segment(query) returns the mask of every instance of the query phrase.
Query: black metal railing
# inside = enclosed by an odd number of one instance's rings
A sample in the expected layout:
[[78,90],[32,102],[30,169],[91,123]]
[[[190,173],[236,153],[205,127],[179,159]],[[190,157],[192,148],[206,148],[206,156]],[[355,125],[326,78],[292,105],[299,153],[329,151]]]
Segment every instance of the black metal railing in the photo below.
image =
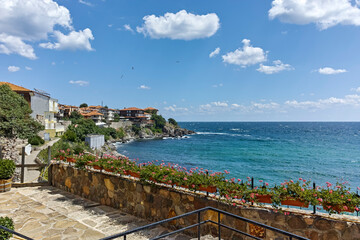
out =
[[22,239],[31,240],[35,240],[31,238],[21,234],[13,230],[12,230],[0,225],[0,229],[4,230],[13,234],[14,235],[15,235],[21,238]]
[[[289,237],[289,240],[296,239],[304,240],[308,240],[308,238],[296,235],[286,231],[263,224],[240,216],[218,209],[211,207],[206,207],[201,209],[200,209],[187,213],[164,220],[154,223],[153,223],[124,232],[103,238],[100,240],[108,240],[123,237],[124,240],[126,240],[127,235],[135,233],[146,229],[155,227],[160,225],[166,223],[182,218],[192,215],[197,215],[197,223],[182,228],[168,233],[163,234],[159,236],[152,238],[152,240],[160,239],[171,235],[185,231],[185,230],[197,227],[197,238],[200,240],[201,234],[201,225],[208,223],[212,223],[217,225],[218,229],[218,239],[221,240],[221,232],[222,228],[225,228],[248,237],[254,239],[261,240],[262,238],[257,237],[250,234],[237,229],[226,225],[221,222],[221,214],[249,223],[256,225],[263,228],[283,235]],[[209,219],[207,220],[201,220],[201,213],[207,211],[213,211],[218,213],[218,218],[217,222]]]
[[[166,223],[182,218],[192,215],[197,215],[197,223],[160,235],[153,238],[150,240],[155,240],[170,236],[174,234],[182,232],[189,229],[197,227],[197,239],[201,240],[200,239],[201,235],[201,227],[203,224],[212,223],[217,225],[218,231],[218,239],[220,240],[222,236],[222,228],[230,230],[253,239],[261,240],[263,239],[258,237],[221,223],[221,214],[235,218],[237,220],[239,220],[256,225],[265,229],[281,234],[285,236],[290,240],[297,239],[304,240],[308,240],[310,239],[300,236],[296,235],[286,231],[263,224],[228,212],[218,209],[211,207],[206,207],[201,209],[200,209],[187,213],[164,220],[153,223],[143,226],[121,233],[113,235],[100,239],[101,240],[108,240],[123,237],[124,240],[126,240],[127,236],[134,233]],[[201,220],[201,213],[205,212],[207,211],[213,211],[217,213],[218,217],[217,222],[209,219],[207,220]],[[4,230],[20,237],[27,240],[35,240],[31,238],[0,225],[0,229]]]

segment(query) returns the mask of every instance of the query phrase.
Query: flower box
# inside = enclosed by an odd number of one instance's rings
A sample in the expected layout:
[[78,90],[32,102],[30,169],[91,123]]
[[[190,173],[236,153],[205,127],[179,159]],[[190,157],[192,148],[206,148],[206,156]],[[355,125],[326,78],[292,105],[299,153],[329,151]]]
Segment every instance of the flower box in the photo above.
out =
[[69,157],[67,158],[67,162],[71,163],[75,163],[77,161],[73,158]]
[[351,210],[348,206],[347,210],[344,210],[344,206],[338,205],[334,206],[330,206],[330,207],[326,205],[323,205],[323,208],[325,211],[329,211],[330,209],[332,210],[338,213],[345,212],[351,212],[351,213],[355,211],[353,210]]
[[63,156],[59,156],[59,159],[63,161],[64,159],[65,161],[65,157]]
[[294,198],[289,197],[289,198],[286,199],[281,201],[281,205],[293,206],[307,208],[309,207],[309,202],[307,202],[307,203]]
[[267,194],[265,195],[260,195],[256,196],[257,201],[261,203],[267,203],[271,204],[272,203],[271,196],[272,195]]
[[102,170],[102,167],[95,165],[93,165],[93,168],[97,170]]
[[114,170],[112,169],[105,169],[106,172],[114,172]]
[[175,183],[176,186],[188,189],[189,187],[190,186],[182,185],[181,185],[177,183]]
[[140,174],[136,172],[128,171],[130,176],[137,178],[140,178]]
[[210,193],[214,193],[218,191],[217,190],[216,186],[208,186],[206,187],[202,185],[200,185],[199,188],[200,191],[205,191]]

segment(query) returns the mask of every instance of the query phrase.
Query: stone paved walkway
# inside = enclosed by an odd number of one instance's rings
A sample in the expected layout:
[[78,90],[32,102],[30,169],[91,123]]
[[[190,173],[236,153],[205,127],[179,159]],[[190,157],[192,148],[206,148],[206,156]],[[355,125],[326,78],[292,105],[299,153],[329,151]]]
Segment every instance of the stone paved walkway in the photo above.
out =
[[[0,193],[0,216],[7,216],[12,217],[15,223],[15,230],[25,235],[35,239],[49,240],[62,239],[70,240],[75,239],[97,239],[148,224],[149,222],[121,212],[117,209],[105,206],[94,206],[94,202],[79,197],[53,187],[30,187],[28,188],[12,188],[10,192]],[[128,235],[127,239],[149,239],[167,231],[163,226],[137,234]],[[178,235],[166,239],[182,240],[191,239],[185,235]],[[208,236],[201,239],[214,239]]]

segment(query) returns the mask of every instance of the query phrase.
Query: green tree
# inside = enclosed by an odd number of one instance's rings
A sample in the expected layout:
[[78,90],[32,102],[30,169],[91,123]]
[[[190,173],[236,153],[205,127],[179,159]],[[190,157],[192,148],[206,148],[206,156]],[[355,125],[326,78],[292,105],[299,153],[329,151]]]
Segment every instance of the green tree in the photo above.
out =
[[86,107],[88,107],[88,104],[87,103],[83,103],[82,104],[81,103],[79,107],[81,108]]
[[9,86],[5,84],[0,85],[0,135],[5,137],[10,138],[18,137],[24,139],[30,138],[36,135],[40,130],[45,128],[38,122],[33,119],[30,115],[32,111],[27,101],[20,95],[11,90]]
[[157,129],[163,129],[164,125],[165,127],[166,121],[161,115],[157,115],[153,114],[151,118],[152,121],[153,119],[155,123],[154,126]]
[[117,113],[115,113],[114,116],[114,120],[112,121],[116,122],[119,122],[120,120],[120,115]]
[[176,120],[172,118],[169,118],[168,120],[169,124],[171,124],[175,126],[178,126],[178,124]]
[[72,122],[73,123],[74,123],[82,119],[83,119],[83,117],[79,112],[75,111],[73,111],[70,116],[69,118]]

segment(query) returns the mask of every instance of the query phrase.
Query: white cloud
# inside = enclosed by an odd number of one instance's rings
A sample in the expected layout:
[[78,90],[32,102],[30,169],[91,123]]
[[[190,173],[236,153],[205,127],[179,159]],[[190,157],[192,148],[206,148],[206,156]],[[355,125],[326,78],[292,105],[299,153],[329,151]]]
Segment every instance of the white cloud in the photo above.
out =
[[210,13],[205,15],[197,15],[190,13],[189,14],[186,10],[182,10],[176,13],[167,13],[163,16],[148,15],[143,18],[144,23],[141,27],[137,27],[137,32],[138,32],[155,39],[166,38],[174,39],[187,40],[197,39],[211,37],[216,33],[220,26],[219,20],[218,16],[214,13]]
[[360,26],[360,9],[358,8],[358,4],[352,4],[352,0],[274,0],[272,3],[272,7],[269,11],[269,15],[270,19],[279,18],[281,22],[297,24],[305,24],[314,23],[321,29],[325,29],[339,24],[346,25],[351,25]]
[[8,35],[4,33],[0,33],[0,53],[9,55],[14,53],[30,59],[35,59],[37,58],[31,45],[27,44],[19,37]]
[[16,72],[20,70],[20,67],[14,66],[9,66],[8,69],[9,72]]
[[110,29],[113,25],[114,24],[108,24],[108,26]]
[[72,20],[68,9],[63,6],[61,6],[53,0],[0,0],[0,53],[5,54],[17,54],[30,59],[37,59],[32,43],[47,39],[54,33],[54,28],[62,27],[64,30],[73,32]]
[[230,52],[225,55],[222,56],[223,60],[223,62],[231,64],[239,65],[243,67],[244,67],[260,63],[266,61],[267,58],[266,53],[262,48],[256,47],[252,47],[250,44],[250,40],[246,39],[243,39],[242,42],[244,44],[243,48],[235,50],[234,52]]
[[82,31],[72,31],[67,35],[65,35],[59,31],[54,31],[54,34],[58,42],[54,43],[43,43],[39,44],[40,46],[41,47],[49,49],[53,49],[64,50],[66,49],[71,50],[84,50],[91,51],[93,50],[90,43],[90,40],[94,40],[94,38],[92,34],[92,31],[88,28],[87,28]]
[[218,46],[214,51],[209,54],[210,59],[211,58],[214,57],[220,53],[220,49]]
[[280,60],[275,60],[277,61],[273,61],[274,66],[269,66],[261,64],[257,70],[258,71],[267,74],[272,74],[280,72],[286,70],[293,70],[293,67],[291,65],[282,63]]
[[56,62],[51,62],[51,65],[54,66],[56,65]]
[[30,67],[26,66],[25,69],[31,71],[33,69]]
[[188,108],[180,107],[176,107],[178,106],[174,104],[174,105],[169,106],[165,107],[164,108],[165,111],[174,112],[187,112],[188,110]]
[[91,3],[83,0],[79,0],[79,3],[89,6],[95,6]]
[[151,88],[150,87],[145,85],[141,85],[139,88],[139,89],[150,90]]
[[320,99],[316,101],[303,101],[299,102],[295,100],[290,101],[286,101],[285,104],[286,105],[290,107],[296,108],[307,109],[322,109],[331,107],[336,106],[344,106],[348,105],[349,106],[353,106],[357,107],[360,106],[360,95],[355,94],[353,95],[347,95],[342,98],[331,97],[324,99]]
[[358,88],[352,88],[351,91],[360,92],[360,87],[356,87]]
[[323,67],[325,68],[321,68],[317,70],[320,74],[331,75],[335,74],[344,73],[348,71],[344,69],[334,69],[330,67]]
[[219,87],[223,87],[223,84],[221,83],[219,84],[212,85],[212,87],[216,88]]
[[71,84],[73,84],[81,86],[85,86],[89,85],[89,82],[87,81],[80,81],[82,80],[76,81],[72,81],[72,80],[68,82]]
[[125,24],[124,27],[124,28],[126,31],[130,31],[130,32],[134,33],[134,31],[129,24]]

